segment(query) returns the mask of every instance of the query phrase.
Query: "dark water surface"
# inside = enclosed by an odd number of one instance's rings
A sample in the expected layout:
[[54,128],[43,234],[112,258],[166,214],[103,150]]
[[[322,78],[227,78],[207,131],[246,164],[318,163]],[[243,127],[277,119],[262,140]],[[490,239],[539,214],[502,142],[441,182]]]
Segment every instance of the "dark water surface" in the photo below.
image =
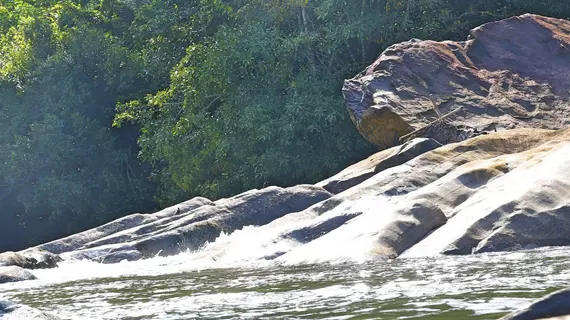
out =
[[0,285],[0,296],[47,311],[64,319],[394,319],[497,319],[502,315],[526,305],[531,301],[557,289],[570,285],[569,261],[570,248],[550,248],[523,252],[383,261],[376,261],[359,264],[342,262],[318,265],[288,266],[267,265],[229,268],[198,268],[190,262],[191,254],[111,265],[82,262],[65,263],[60,269],[34,272],[40,280]]

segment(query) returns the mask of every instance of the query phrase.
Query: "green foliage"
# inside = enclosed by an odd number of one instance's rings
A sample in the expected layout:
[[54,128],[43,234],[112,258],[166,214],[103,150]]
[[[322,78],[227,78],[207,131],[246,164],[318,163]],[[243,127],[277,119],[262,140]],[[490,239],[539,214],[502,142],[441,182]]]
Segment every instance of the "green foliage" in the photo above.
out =
[[[137,119],[143,126],[143,133],[139,141],[144,159],[154,164],[157,169],[156,175],[162,183],[161,201],[171,202],[193,193],[214,197],[227,196],[244,190],[269,184],[287,185],[315,181],[368,154],[372,150],[357,133],[350,121],[339,96],[342,80],[348,72],[340,56],[331,61],[319,61],[327,55],[317,50],[320,40],[313,31],[306,32],[303,25],[291,24],[284,12],[278,12],[279,17],[259,21],[255,16],[268,17],[258,12],[268,9],[266,2],[258,7],[249,6],[238,12],[233,23],[222,26],[216,33],[199,44],[188,47],[185,57],[172,69],[170,87],[143,100],[121,105],[116,121]],[[304,8],[297,5],[290,8],[297,10]]]
[[138,74],[142,66],[137,55],[107,29],[102,26],[106,20],[99,12],[81,8],[73,2],[42,2],[41,6],[34,2],[15,1],[1,4],[10,14],[3,16],[1,25],[5,32],[0,41],[0,96],[0,149],[5,151],[0,153],[0,207],[4,208],[0,233],[0,250],[29,245],[74,232],[102,223],[130,212],[152,206],[152,186],[146,179],[145,170],[136,158],[137,148],[128,128],[122,131],[110,129],[114,106],[119,96],[136,92],[144,81]]
[[413,37],[439,40],[465,38],[471,27],[520,12],[523,4],[512,1],[481,0],[474,2],[443,0],[368,0],[350,2],[335,0],[295,1],[241,0],[226,3],[232,9],[225,9],[227,19],[217,27],[217,31],[208,34],[186,47],[186,54],[170,71],[170,87],[140,99],[119,105],[115,125],[131,120],[141,126],[140,146],[142,159],[154,165],[153,178],[160,183],[159,201],[169,203],[196,194],[217,198],[267,184],[289,185],[297,183],[318,181],[373,151],[356,133],[342,104],[340,88],[344,79],[360,71],[374,60],[379,52],[395,42],[404,41]]

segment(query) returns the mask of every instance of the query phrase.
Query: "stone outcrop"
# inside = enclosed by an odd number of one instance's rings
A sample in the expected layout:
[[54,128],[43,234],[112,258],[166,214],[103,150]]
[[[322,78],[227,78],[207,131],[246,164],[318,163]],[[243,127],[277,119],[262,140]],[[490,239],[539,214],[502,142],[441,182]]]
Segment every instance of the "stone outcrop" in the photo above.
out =
[[[548,130],[527,128],[495,132],[425,151],[407,153],[430,140],[417,139],[405,145],[381,152],[354,168],[358,169],[337,175],[338,181],[367,171],[375,173],[363,181],[337,194],[331,194],[319,186],[304,185],[288,188],[271,187],[260,190],[251,190],[237,196],[212,202],[199,199],[190,200],[193,208],[180,211],[176,206],[144,218],[147,222],[126,223],[123,221],[140,221],[140,214],[107,224],[112,230],[98,228],[41,246],[41,248],[77,248],[60,254],[65,259],[88,259],[105,263],[176,254],[187,249],[219,263],[239,257],[248,261],[259,259],[273,259],[286,264],[323,262],[338,259],[355,259],[359,260],[432,256],[443,254],[467,254],[492,251],[516,250],[536,247],[570,245],[570,161],[570,130]],[[245,242],[231,236],[217,241],[222,233],[229,234],[247,226],[260,226],[242,231]],[[213,243],[201,250],[207,242]]]
[[153,214],[142,215],[138,214],[125,217],[97,228],[40,246],[44,249],[64,253],[65,258],[88,259],[104,263],[114,263],[124,260],[131,261],[161,255],[161,256],[177,254],[184,251],[197,249],[206,243],[215,240],[221,233],[229,233],[249,225],[263,225],[290,213],[302,210],[331,196],[329,192],[319,187],[308,185],[301,185],[289,188],[270,187],[260,190],[251,190],[237,196],[212,202],[202,198],[196,198]]
[[[454,254],[466,254],[493,251],[515,250],[548,246],[570,245],[570,239],[567,235],[570,230],[570,212],[568,208],[570,201],[570,149],[569,130],[561,131],[554,136],[548,133],[533,130],[537,136],[547,138],[544,142],[525,151],[504,155],[483,161],[473,161],[458,168],[453,176],[462,188],[458,188],[449,182],[442,183],[431,192],[434,199],[455,194],[453,198],[461,199],[447,210],[448,222],[405,253],[407,257],[430,255],[439,253]],[[477,140],[485,140],[492,135]]]
[[194,209],[206,205],[213,205],[212,201],[205,198],[198,197],[187,201],[152,214],[132,214],[92,229],[41,245],[39,248],[57,254],[76,250],[91,242],[104,238],[122,231],[157,222],[156,225],[160,225],[167,222],[178,219]]
[[350,115],[362,135],[368,140],[381,148],[388,148],[415,137],[430,137],[443,144],[458,142],[483,133],[523,127],[550,129],[564,129],[570,122],[569,94],[570,78],[570,21],[526,14],[521,16],[483,25],[472,30],[468,40],[464,42],[445,41],[441,42],[413,40],[393,45],[383,52],[375,62],[354,78],[345,81],[343,92]]
[[[466,254],[493,251],[515,250],[548,246],[570,245],[570,239],[567,235],[570,230],[570,215],[568,209],[570,202],[570,130],[564,130],[555,133],[537,130],[530,130],[526,132],[534,132],[535,138],[522,138],[527,143],[531,143],[526,149],[496,157],[467,162],[456,169],[437,185],[424,188],[424,192],[435,201],[446,198],[453,200],[447,206],[446,215],[448,219],[447,223],[432,233],[405,253],[404,257],[427,256],[441,253],[450,254]],[[495,137],[513,133],[518,131],[507,131],[503,134],[495,134],[473,139],[466,142],[481,141],[489,141]],[[523,137],[511,135],[511,142]],[[536,145],[531,145],[539,139],[544,141]]]
[[339,259],[363,260],[381,258],[432,256],[443,254],[467,254],[496,250],[515,250],[537,246],[570,245],[570,239],[564,234],[570,234],[569,215],[564,211],[570,202],[570,130],[514,129],[480,136],[457,143],[446,145],[420,155],[398,166],[383,170],[359,184],[302,211],[289,214],[255,230],[247,237],[256,239],[255,248],[249,248],[237,240],[235,244],[223,242],[203,254],[221,262],[237,250],[252,252],[248,259],[274,259],[286,263],[316,263]]
[[0,267],[0,284],[5,283],[11,282],[15,282],[29,280],[35,280],[36,278],[35,276],[25,269],[15,266],[8,266],[4,267]]
[[0,300],[0,318],[4,320],[58,320],[59,318],[49,314],[27,306],[17,304],[7,300]]
[[31,269],[41,269],[52,268],[57,267],[57,263],[63,260],[57,255],[47,251],[35,248],[31,248],[23,251],[17,252],[8,252],[0,253],[0,266],[17,266],[22,268]]
[[432,139],[424,138],[418,138],[409,141],[402,145],[391,148],[375,154],[366,159],[359,162],[345,169],[332,177],[318,183],[316,185],[322,187],[332,193],[337,194],[361,183],[381,171],[403,164],[412,159],[424,153],[442,146],[438,142]]
[[502,318],[499,320],[533,320],[537,319],[554,320],[558,320],[567,319],[564,316],[570,317],[570,289],[565,289],[553,293],[533,303],[533,304],[526,308],[513,313]]
[[[351,237],[358,233],[365,234],[367,229],[371,236],[368,241],[375,240],[371,248],[373,254],[392,257],[408,250],[403,256],[423,256],[444,253],[468,253],[495,250],[515,250],[531,246],[570,245],[570,239],[563,234],[570,233],[569,214],[564,211],[570,200],[570,130],[556,131],[526,129],[506,131],[477,137],[461,143],[447,145],[422,155],[401,166],[382,172],[363,183],[332,198],[328,202],[338,201],[340,207],[339,214],[346,215],[352,211],[356,217],[342,228],[348,229],[351,223],[355,226]],[[341,239],[341,232],[336,230],[321,237]],[[511,211],[498,215],[496,210],[517,203]],[[328,209],[325,215],[331,215],[336,209]],[[412,220],[404,225],[410,229],[400,227],[405,220]],[[351,239],[344,239],[342,245],[346,245]],[[352,233],[345,230],[347,237]]]

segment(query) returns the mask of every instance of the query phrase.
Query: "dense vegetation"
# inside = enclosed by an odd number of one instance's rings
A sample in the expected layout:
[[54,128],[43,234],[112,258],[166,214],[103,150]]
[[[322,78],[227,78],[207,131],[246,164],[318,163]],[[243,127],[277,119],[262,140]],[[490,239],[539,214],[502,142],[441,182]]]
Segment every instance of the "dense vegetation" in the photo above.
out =
[[0,250],[16,249],[82,230],[134,211],[145,211],[196,195],[218,198],[268,184],[283,185],[317,181],[374,151],[356,132],[343,106],[341,92],[342,80],[360,71],[390,44],[412,38],[463,39],[472,26],[528,11],[558,17],[570,17],[570,3],[564,0],[371,0],[351,1],[327,0],[0,0]]

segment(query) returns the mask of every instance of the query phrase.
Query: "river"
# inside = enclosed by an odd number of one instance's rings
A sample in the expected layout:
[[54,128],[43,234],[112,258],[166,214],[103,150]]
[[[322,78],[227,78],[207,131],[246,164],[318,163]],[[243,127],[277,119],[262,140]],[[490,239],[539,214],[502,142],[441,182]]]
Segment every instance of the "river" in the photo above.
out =
[[341,319],[497,319],[502,315],[528,304],[533,300],[570,283],[569,267],[570,249],[562,247],[507,253],[354,262],[340,260],[317,264],[287,265],[256,261],[222,265],[217,261],[205,259],[194,253],[107,265],[84,261],[64,261],[58,269],[33,271],[40,280],[0,285],[0,296],[35,307],[66,319]]

